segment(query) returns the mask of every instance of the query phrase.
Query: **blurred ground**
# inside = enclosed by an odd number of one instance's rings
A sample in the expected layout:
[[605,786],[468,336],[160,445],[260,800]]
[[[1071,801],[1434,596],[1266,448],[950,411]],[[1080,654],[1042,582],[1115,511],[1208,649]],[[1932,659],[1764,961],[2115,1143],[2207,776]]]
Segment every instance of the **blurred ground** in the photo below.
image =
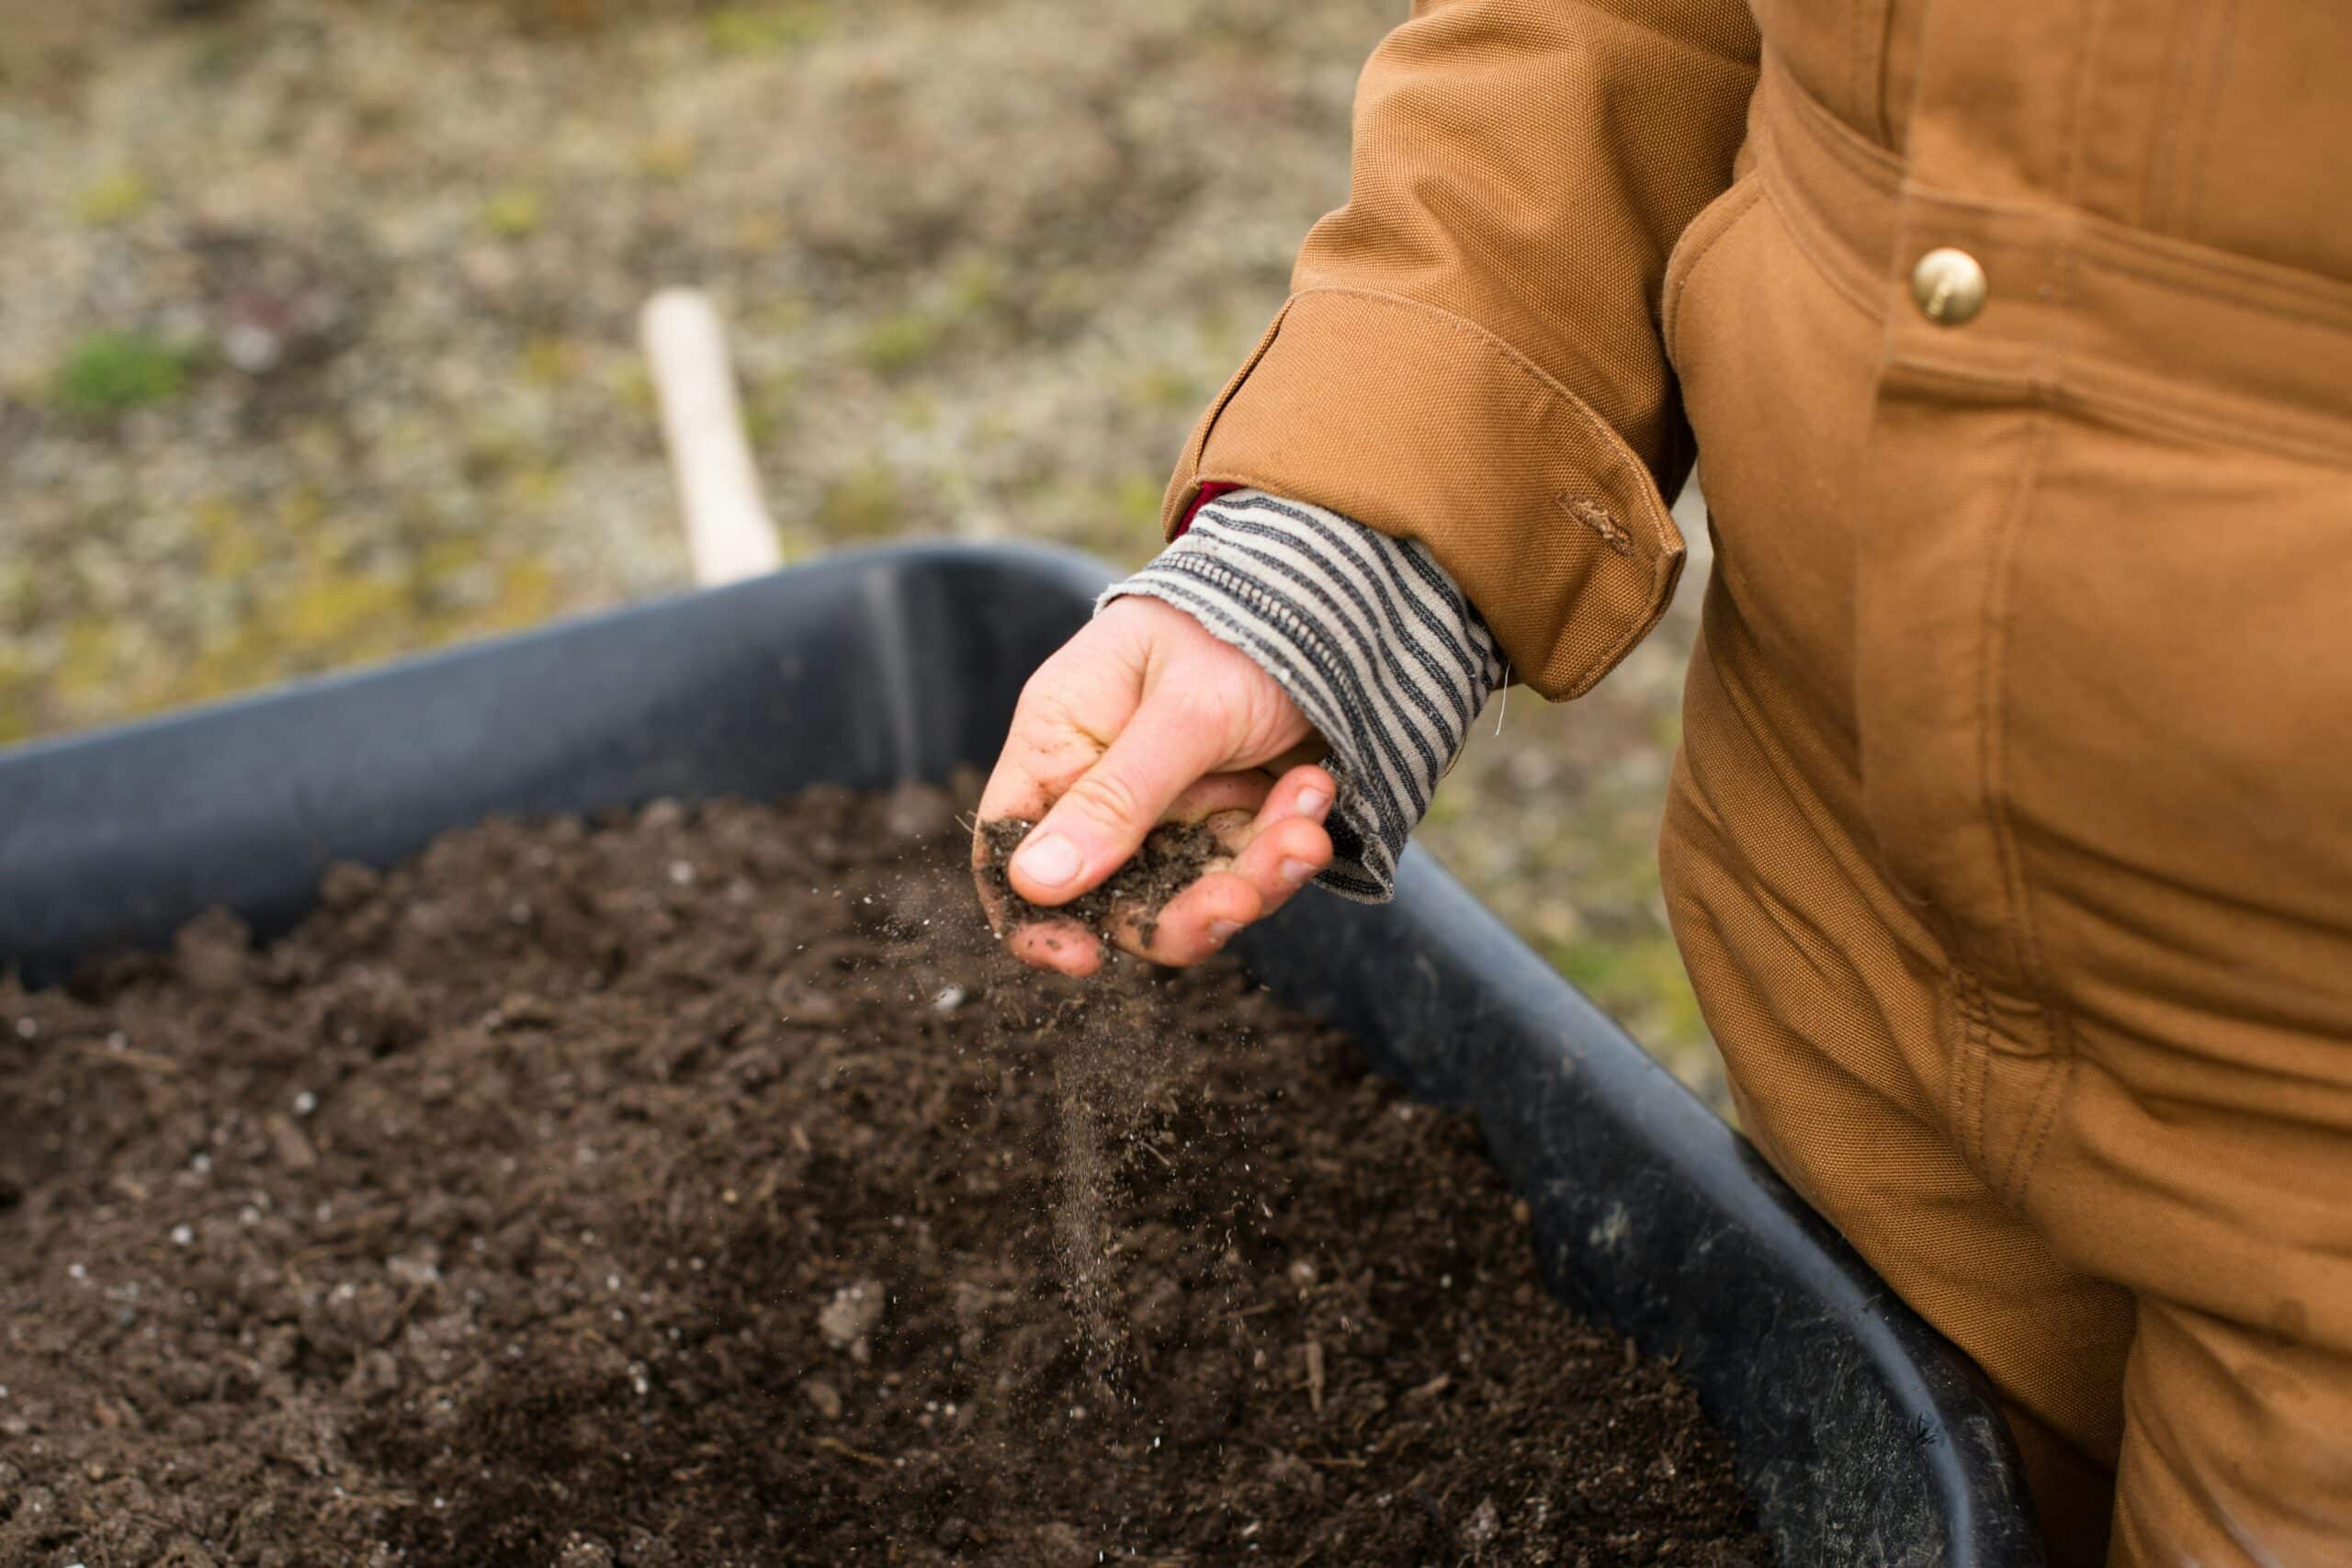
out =
[[[681,0],[0,0],[0,743],[684,586],[687,578],[633,313],[652,288],[683,281],[713,290],[729,319],[770,498],[795,555],[912,533],[1059,539],[1131,563],[1150,552],[1163,477],[1192,419],[1278,306],[1297,238],[1342,196],[1352,78],[1402,0],[813,0],[709,7]],[[1688,593],[1668,625],[1596,695],[1563,710],[1518,695],[1455,771],[1423,840],[1687,1079],[1721,1101],[1716,1065],[1663,923],[1651,851],[1691,627]]]

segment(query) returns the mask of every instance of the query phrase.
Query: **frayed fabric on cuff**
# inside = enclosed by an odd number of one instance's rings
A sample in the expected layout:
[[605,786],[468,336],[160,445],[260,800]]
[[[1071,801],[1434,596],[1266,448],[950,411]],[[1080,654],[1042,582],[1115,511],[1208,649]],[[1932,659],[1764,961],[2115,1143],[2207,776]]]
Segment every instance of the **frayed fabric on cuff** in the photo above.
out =
[[1202,505],[1187,532],[1141,571],[1103,592],[1097,609],[1126,595],[1150,596],[1187,611],[1215,636],[1245,652],[1282,685],[1330,747],[1326,764],[1340,786],[1328,825],[1336,859],[1317,881],[1341,897],[1363,902],[1383,902],[1393,895],[1396,861],[1484,704],[1507,673],[1494,637],[1483,620],[1425,546],[1392,538],[1327,510],[1243,489]]

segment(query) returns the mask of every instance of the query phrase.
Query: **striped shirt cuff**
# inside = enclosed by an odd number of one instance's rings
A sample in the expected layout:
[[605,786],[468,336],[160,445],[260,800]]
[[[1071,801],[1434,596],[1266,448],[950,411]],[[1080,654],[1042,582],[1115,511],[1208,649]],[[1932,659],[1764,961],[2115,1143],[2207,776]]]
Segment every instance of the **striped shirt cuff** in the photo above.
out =
[[1489,694],[1506,676],[1492,632],[1422,544],[1395,539],[1324,509],[1241,489],[1202,506],[1187,532],[1141,571],[1105,592],[1097,608],[1128,594],[1153,597],[1183,609],[1221,639],[1243,651],[1281,683],[1329,746],[1326,765],[1340,787],[1328,825],[1336,854],[1320,885],[1353,901],[1381,902],[1393,895],[1396,860]]

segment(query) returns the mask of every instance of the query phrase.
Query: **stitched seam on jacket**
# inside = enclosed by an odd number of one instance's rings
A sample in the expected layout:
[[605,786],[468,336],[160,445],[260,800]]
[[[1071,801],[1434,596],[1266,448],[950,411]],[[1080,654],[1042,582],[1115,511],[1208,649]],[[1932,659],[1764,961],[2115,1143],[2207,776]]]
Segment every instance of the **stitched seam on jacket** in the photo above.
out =
[[[2247,302],[2287,317],[2341,327],[2352,324],[2352,285],[2306,269],[2225,250],[2186,237],[2185,232],[2163,231],[2078,210],[2071,216],[2099,253],[2100,265],[2154,283],[2219,292],[2215,280],[2226,280],[2269,298]],[[1777,91],[1814,135],[1814,143],[1891,200],[1901,195],[1903,166],[1894,154],[1862,141],[1780,66]],[[1917,194],[1932,201],[1972,210],[2030,218],[2041,209],[2020,203],[1971,203],[1953,193],[1926,187]],[[2111,259],[2110,251],[2136,252],[2146,261],[2134,266]],[[2299,297],[2317,306],[2317,313],[2299,310],[2278,297]]]
[[1990,1040],[1981,988],[1968,969],[1955,962],[1951,969],[1954,1007],[1961,1018],[1961,1037],[1955,1057],[1954,1123],[1959,1132],[1962,1156],[1989,1186],[1990,1163],[1985,1156],[1983,1111],[1985,1077],[1989,1069]]
[[1781,218],[1783,229],[1817,275],[1838,295],[1871,321],[1880,321],[1882,313],[1875,291],[1857,286],[1832,252],[1838,242],[1815,231],[1810,212],[1803,209],[1803,204],[1782,196],[1779,180],[1767,177],[1764,188],[1765,197]]
[[[1318,294],[1351,297],[1421,314],[1500,356],[1540,389],[1563,402],[1601,446],[1604,455],[1638,475],[1637,491],[1647,491],[1660,518],[1665,513],[1645,465],[1619,433],[1578,396],[1506,341],[1465,316],[1410,298],[1384,291],[1340,285],[1327,285],[1302,290],[1291,297],[1293,303]],[[1643,519],[1655,548],[1664,554],[1668,536],[1655,516]]]
[[[2194,439],[2217,446],[2260,452],[2331,468],[2343,468],[2352,461],[2352,441],[2328,442],[2281,429],[2274,420],[2267,423],[2251,408],[2242,415],[2208,412],[2181,399],[2148,396],[2123,389],[2126,382],[2150,383],[2150,378],[2100,361],[2075,355],[2056,384],[2039,384],[2029,375],[1960,364],[1913,353],[1889,359],[1889,367],[1908,376],[1980,389],[2031,395],[2083,414],[2104,418],[2143,433]],[[2152,383],[2177,394],[2176,384]]]
[[[1679,552],[1653,557],[1648,572],[1652,584],[1647,609],[1635,615],[1622,634],[1577,663],[1577,673],[1553,700],[1565,702],[1585,694],[1651,632],[1668,609],[1684,557]],[[1244,468],[1218,466],[1215,471],[1217,480],[1282,494],[1283,482]],[[1426,544],[1467,592],[1473,575],[1446,559],[1446,544],[1442,538],[1410,535],[1396,535]],[[1565,625],[1551,629],[1543,660],[1512,661],[1522,677],[1544,671],[1566,632]],[[1596,534],[1587,534],[1596,553],[1608,548]],[[1355,519],[1378,532],[1387,532],[1368,520]],[[1591,623],[1584,621],[1579,626],[1589,630]]]
[[2052,1017],[2052,1033],[2065,1040],[2061,1061],[2045,1065],[2045,1077],[2030,1113],[2028,1127],[2020,1138],[2019,1157],[2013,1162],[2014,1201],[2021,1210],[2028,1199],[2059,1109],[2073,1080],[2076,1063],[2071,1024],[2062,1016]]
[[[1182,456],[1179,471],[1190,475],[1184,492],[1187,497],[1199,491],[1201,464],[1216,424],[1234,398],[1270,352],[1290,310],[1291,300],[1285,300],[1241,367],[1235,372],[1200,422]],[[1163,502],[1162,537],[1171,541],[1187,509],[1182,504],[1170,513]]]
[[1678,358],[1678,333],[1682,301],[1703,263],[1754,209],[1761,191],[1761,170],[1724,192],[1724,206],[1720,210],[1712,208],[1701,213],[1692,227],[1704,220],[1716,226],[1702,237],[1698,248],[1677,268],[1678,255],[1668,255],[1668,270],[1674,277],[1671,292],[1661,303],[1661,340],[1670,364]]
[[2312,439],[2261,423],[2251,411],[2241,417],[2206,412],[2179,403],[2127,392],[2117,382],[2148,378],[2111,367],[2093,365],[2095,384],[2086,386],[2081,377],[2086,362],[2075,361],[2075,374],[2052,389],[2053,400],[2086,415],[2105,418],[2143,433],[2190,439],[2222,446],[2252,450],[2339,469],[2352,464],[2352,436],[2339,443]]
[[[2025,526],[2052,434],[2047,410],[2034,412],[2031,442],[2012,498],[2006,507],[1988,574],[1981,629],[1979,769],[1984,812],[1992,835],[2001,879],[2019,944],[2017,959],[2023,987],[2042,1010],[2047,1047],[2053,1055],[2071,1056],[2071,1032],[2050,985],[2036,909],[2007,800],[2008,739],[2007,668],[2009,597],[2015,580],[2017,545]],[[2045,1069],[2029,1111],[2028,1121],[2004,1159],[1998,1186],[2012,1202],[2022,1203],[2054,1113],[2056,1092],[2071,1075]]]
[[2233,52],[2241,8],[2237,0],[2224,0],[2221,30],[2213,56],[2209,96],[2199,129],[2188,200],[2178,220],[2183,237],[2192,236],[2202,227],[2214,129]]
[[1775,101],[1785,99],[1797,118],[1804,121],[1819,144],[1850,170],[1891,197],[1899,193],[1906,161],[1890,151],[1869,142],[1813,96],[1775,51],[1768,51],[1769,69],[1765,74],[1773,80]]

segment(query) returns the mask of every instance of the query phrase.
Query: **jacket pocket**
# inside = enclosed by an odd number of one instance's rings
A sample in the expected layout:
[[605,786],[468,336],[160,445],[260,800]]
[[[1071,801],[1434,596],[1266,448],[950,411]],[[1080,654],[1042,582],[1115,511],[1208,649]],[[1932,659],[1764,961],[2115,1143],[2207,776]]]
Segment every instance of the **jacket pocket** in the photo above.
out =
[[1709,253],[1752,210],[1761,191],[1759,172],[1753,170],[1742,175],[1699,212],[1686,227],[1668,255],[1661,294],[1661,334],[1669,362],[1679,362],[1680,355],[1676,337],[1683,293]]

